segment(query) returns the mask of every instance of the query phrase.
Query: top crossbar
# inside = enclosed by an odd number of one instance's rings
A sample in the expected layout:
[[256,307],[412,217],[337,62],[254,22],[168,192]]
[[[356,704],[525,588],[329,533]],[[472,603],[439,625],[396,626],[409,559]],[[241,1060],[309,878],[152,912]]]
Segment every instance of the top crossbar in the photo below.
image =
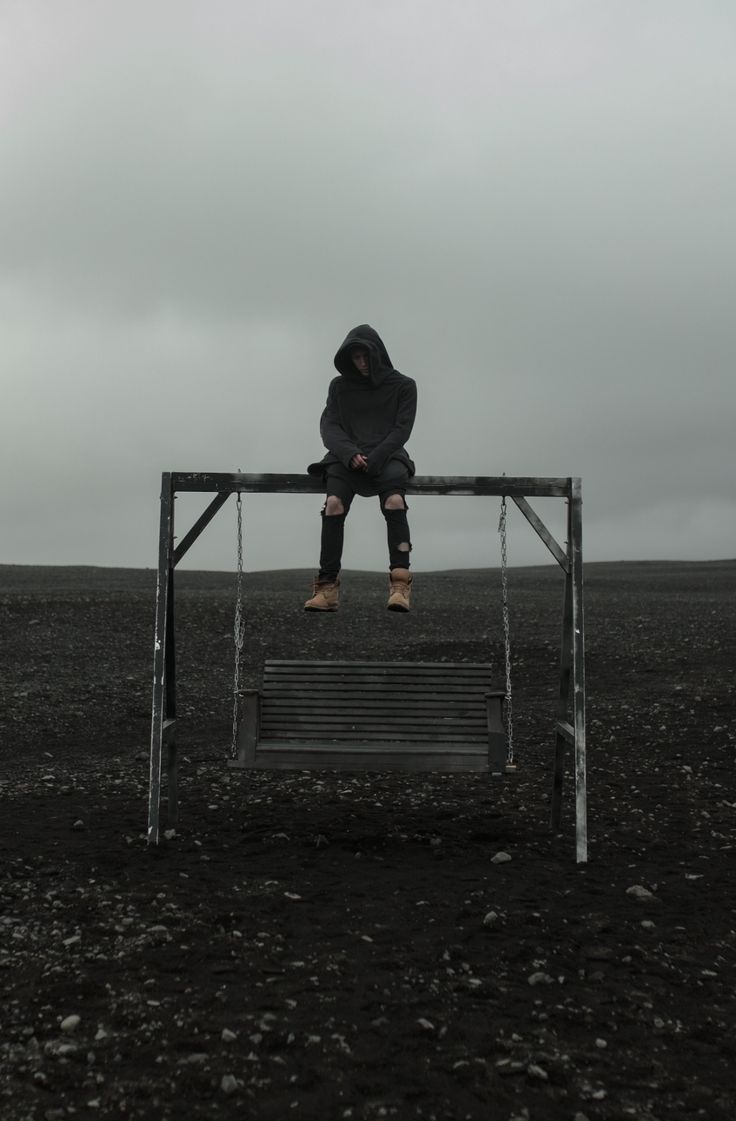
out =
[[[414,494],[461,495],[571,497],[576,479],[568,477],[450,476],[414,476],[409,481],[407,491]],[[174,492],[259,493],[321,493],[324,489],[324,482],[320,476],[301,474],[212,473],[207,472],[171,472],[171,482]]]

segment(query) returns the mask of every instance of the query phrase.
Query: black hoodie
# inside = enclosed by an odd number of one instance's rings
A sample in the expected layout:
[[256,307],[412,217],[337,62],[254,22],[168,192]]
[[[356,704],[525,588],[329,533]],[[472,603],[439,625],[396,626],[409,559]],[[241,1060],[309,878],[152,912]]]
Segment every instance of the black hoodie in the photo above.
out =
[[[335,355],[334,364],[340,375],[330,383],[326,405],[320,420],[320,435],[328,452],[320,462],[308,465],[310,474],[322,474],[329,464],[338,462],[348,467],[355,454],[364,454],[368,461],[366,472],[369,476],[379,474],[387,461],[393,458],[404,462],[410,476],[414,474],[415,467],[404,446],[411,433],[416,413],[417,393],[415,381],[394,369],[385,346],[377,332],[366,323],[351,330]],[[368,376],[361,374],[352,363],[351,350],[361,346],[368,352],[370,372]]]

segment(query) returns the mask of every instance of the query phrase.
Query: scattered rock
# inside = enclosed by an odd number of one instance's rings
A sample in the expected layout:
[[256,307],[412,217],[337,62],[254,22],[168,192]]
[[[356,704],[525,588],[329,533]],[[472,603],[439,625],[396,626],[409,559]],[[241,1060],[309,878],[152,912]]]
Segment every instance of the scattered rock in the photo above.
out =
[[81,1021],[81,1017],[76,1014],[71,1014],[61,1021],[60,1027],[62,1032],[69,1033],[76,1031]]
[[653,901],[656,900],[656,896],[650,891],[641,885],[633,885],[626,889],[626,894],[643,902]]
[[491,863],[495,865],[506,863],[512,861],[512,856],[508,853],[504,851],[498,851],[491,859]]
[[239,1084],[238,1079],[230,1073],[223,1075],[220,1083],[220,1087],[223,1093],[230,1095],[237,1091]]
[[539,1080],[546,1081],[548,1080],[549,1076],[546,1070],[537,1064],[533,1063],[530,1063],[527,1068],[528,1075]]

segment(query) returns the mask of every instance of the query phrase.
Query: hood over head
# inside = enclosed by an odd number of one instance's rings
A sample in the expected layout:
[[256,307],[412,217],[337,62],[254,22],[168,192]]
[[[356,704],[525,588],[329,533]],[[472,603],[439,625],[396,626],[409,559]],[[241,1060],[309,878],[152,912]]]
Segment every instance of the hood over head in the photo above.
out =
[[334,364],[339,373],[344,376],[361,379],[363,377],[352,363],[351,350],[361,347],[368,351],[370,363],[370,380],[374,385],[379,384],[394,367],[383,342],[377,331],[368,324],[363,324],[351,329],[335,355]]

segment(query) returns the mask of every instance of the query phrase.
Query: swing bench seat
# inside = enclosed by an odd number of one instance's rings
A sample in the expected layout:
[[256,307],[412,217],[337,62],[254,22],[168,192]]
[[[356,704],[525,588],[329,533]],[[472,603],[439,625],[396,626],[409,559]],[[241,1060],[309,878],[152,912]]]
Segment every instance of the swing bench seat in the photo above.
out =
[[332,769],[352,771],[477,771],[499,776],[514,768],[507,763],[507,746],[503,720],[504,692],[490,690],[491,666],[484,664],[446,663],[310,661],[271,661],[265,662],[261,690],[244,690],[236,756],[229,765],[241,769]]

